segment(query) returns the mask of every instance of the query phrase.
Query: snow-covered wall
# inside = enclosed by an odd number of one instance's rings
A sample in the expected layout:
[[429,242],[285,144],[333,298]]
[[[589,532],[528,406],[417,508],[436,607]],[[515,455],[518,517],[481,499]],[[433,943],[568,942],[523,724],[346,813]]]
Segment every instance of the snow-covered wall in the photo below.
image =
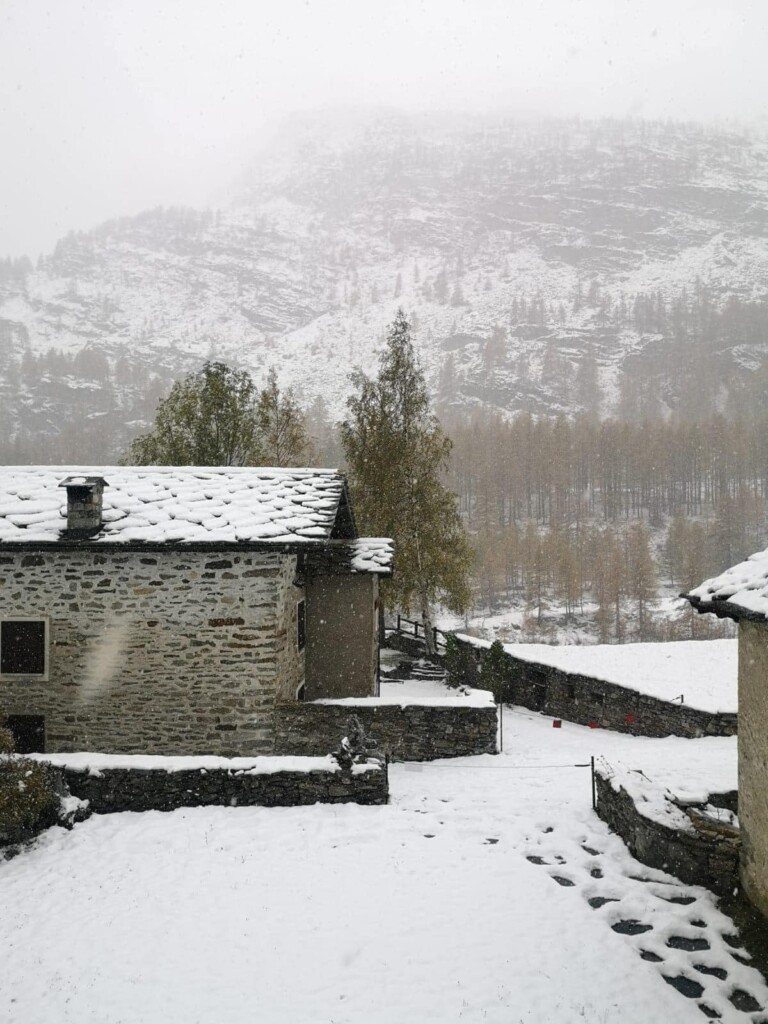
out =
[[[729,736],[737,733],[737,713],[730,711],[711,711],[655,696],[575,669],[585,663],[583,658],[574,656],[574,670],[568,671],[563,666],[568,663],[568,648],[560,647],[545,653],[548,661],[553,654],[558,656],[560,664],[555,665],[533,660],[527,652],[524,658],[505,649],[507,672],[503,699],[535,711],[581,724],[609,728],[615,731],[655,737],[674,735],[692,738],[703,736]],[[479,657],[491,646],[489,642],[460,635],[458,643],[471,647]],[[580,657],[597,648],[570,648]],[[695,646],[704,652],[708,643],[724,643],[700,641]],[[508,645],[518,652],[529,645]],[[681,692],[690,680],[686,678],[680,681]],[[631,645],[635,647],[647,647],[652,645]]]
[[44,715],[47,752],[87,750],[167,754],[259,754],[272,752],[272,715],[276,700],[292,698],[304,676],[303,652],[297,651],[297,603],[304,593],[293,585],[297,558],[284,554],[175,550],[146,552],[65,548],[22,551],[0,550],[0,615],[46,619],[49,625],[47,678],[4,675],[0,680],[0,710],[8,715]]
[[249,765],[236,758],[236,763],[211,766],[180,765],[171,758],[167,766],[147,765],[146,759],[138,758],[133,766],[124,759],[115,767],[102,764],[89,771],[78,765],[59,765],[72,795],[89,802],[89,809],[96,813],[156,810],[167,811],[183,807],[210,806],[297,806],[318,803],[335,803],[386,804],[388,799],[388,771],[383,761],[371,759],[367,764],[354,765],[351,770],[342,770],[330,756],[311,758],[259,758]]
[[369,738],[376,741],[376,750],[397,761],[424,761],[497,752],[497,710],[490,693],[477,691],[476,697],[414,702],[391,703],[377,699],[281,705],[276,714],[276,754],[318,755],[337,747],[339,737],[344,735],[352,714],[359,718]]
[[663,787],[654,785],[636,772],[615,773],[604,769],[596,771],[597,813],[624,841],[632,854],[648,866],[669,872],[689,884],[702,885],[720,894],[729,894],[737,886],[740,842],[735,830],[724,828],[698,831],[685,811],[672,802]]

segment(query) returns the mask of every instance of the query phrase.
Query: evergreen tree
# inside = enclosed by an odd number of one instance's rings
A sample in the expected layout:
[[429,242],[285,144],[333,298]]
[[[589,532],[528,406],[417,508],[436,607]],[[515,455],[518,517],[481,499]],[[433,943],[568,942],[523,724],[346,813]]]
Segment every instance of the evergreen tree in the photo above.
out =
[[483,689],[489,690],[493,693],[495,702],[499,703],[511,700],[511,689],[510,666],[509,661],[504,651],[502,643],[497,639],[483,655],[481,663],[480,680],[479,686]]
[[351,378],[356,392],[348,401],[349,415],[340,428],[359,525],[366,534],[392,537],[395,541],[396,559],[394,578],[384,586],[385,603],[409,614],[412,606],[418,606],[425,629],[428,653],[433,651],[431,608],[438,599],[455,611],[463,611],[470,603],[469,573],[472,556],[454,495],[441,483],[452,446],[430,409],[430,402],[424,375],[415,355],[406,316],[400,309],[389,331],[376,380],[358,371]]
[[473,686],[477,684],[479,675],[477,661],[469,644],[459,642],[454,633],[447,633],[446,638],[444,661],[447,676],[446,681],[448,686],[455,688],[462,686]]

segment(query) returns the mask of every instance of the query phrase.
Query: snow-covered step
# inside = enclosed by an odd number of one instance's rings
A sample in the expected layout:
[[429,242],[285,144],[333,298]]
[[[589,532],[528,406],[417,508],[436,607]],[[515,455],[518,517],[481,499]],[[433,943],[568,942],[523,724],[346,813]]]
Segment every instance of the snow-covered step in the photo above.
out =
[[445,679],[445,669],[441,666],[433,663],[425,662],[419,662],[413,664],[411,668],[411,678],[416,679],[441,681]]

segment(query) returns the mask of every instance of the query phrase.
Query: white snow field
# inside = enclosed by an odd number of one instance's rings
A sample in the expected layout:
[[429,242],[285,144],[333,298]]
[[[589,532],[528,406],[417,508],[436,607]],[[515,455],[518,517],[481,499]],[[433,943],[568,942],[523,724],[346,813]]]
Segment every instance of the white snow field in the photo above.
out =
[[[503,755],[391,767],[391,803],[386,807],[210,808],[93,817],[69,833],[52,828],[30,850],[0,865],[0,1019],[6,1024],[416,1024],[429,1021],[509,1024],[638,1024],[700,1022],[714,1010],[723,1022],[759,1021],[768,996],[763,979],[725,939],[735,930],[710,893],[639,865],[592,811],[589,770],[581,766],[594,754],[635,769],[688,796],[736,785],[736,738],[649,739],[592,730],[514,709],[505,710]],[[666,975],[690,991],[688,997],[664,981]]]

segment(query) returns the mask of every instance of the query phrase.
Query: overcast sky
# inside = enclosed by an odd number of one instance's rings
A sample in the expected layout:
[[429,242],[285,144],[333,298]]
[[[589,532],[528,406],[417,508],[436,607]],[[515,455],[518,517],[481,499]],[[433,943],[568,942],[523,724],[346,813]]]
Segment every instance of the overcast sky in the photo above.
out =
[[385,104],[405,109],[460,108],[594,116],[603,114],[711,120],[764,120],[768,93],[768,4],[761,0],[364,0],[0,0],[0,256],[47,251],[66,230],[89,228],[104,219],[164,203],[203,205],[237,173],[277,119],[292,111],[332,104]]

